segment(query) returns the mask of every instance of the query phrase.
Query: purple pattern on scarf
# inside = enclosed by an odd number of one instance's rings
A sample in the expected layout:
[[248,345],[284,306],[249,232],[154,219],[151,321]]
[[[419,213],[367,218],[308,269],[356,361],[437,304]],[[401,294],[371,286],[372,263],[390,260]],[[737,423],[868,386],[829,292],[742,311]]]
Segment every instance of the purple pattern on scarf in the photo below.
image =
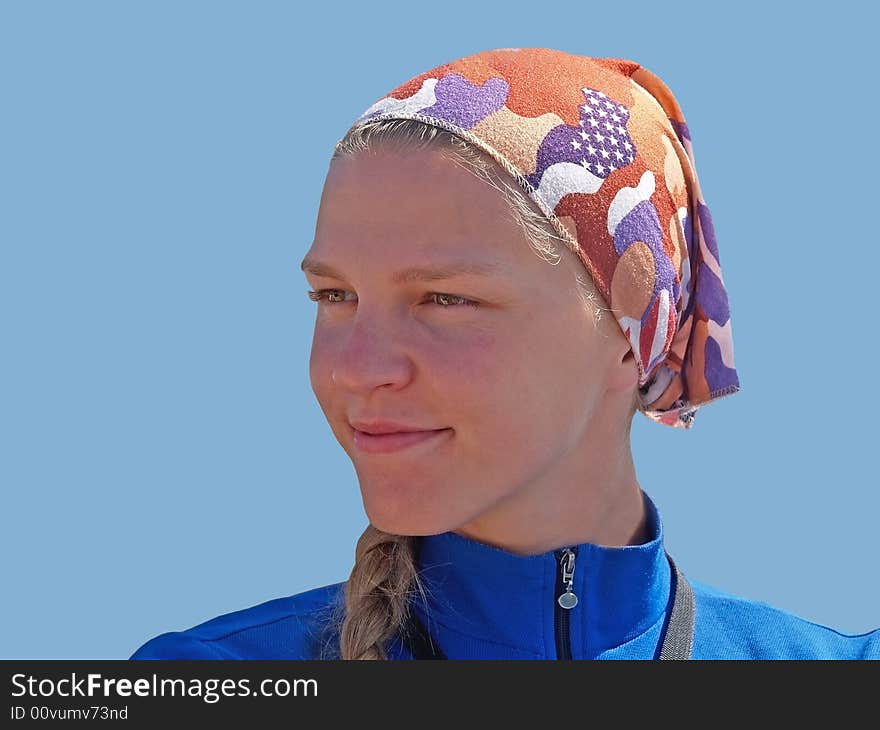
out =
[[718,249],[711,215],[708,207],[702,203],[698,202],[697,206],[701,229],[707,247],[712,254],[716,261],[720,264]]
[[696,288],[696,298],[702,311],[710,318],[720,325],[724,325],[729,320],[729,304],[724,287],[716,275],[704,262],[700,262]]
[[711,392],[734,385],[740,385],[736,370],[728,367],[722,361],[720,346],[714,338],[710,337],[706,340],[704,352],[705,362],[704,373]]
[[436,102],[432,105],[423,109],[419,113],[449,121],[466,130],[470,130],[478,123],[501,108],[509,96],[509,84],[502,78],[490,78],[480,88],[457,74],[449,74],[441,79],[436,85],[434,91]]
[[680,141],[686,140],[691,141],[690,133],[686,123],[677,121],[669,117],[669,121]]
[[[644,200],[635,206],[618,224],[615,230],[614,239],[615,250],[621,255],[635,241],[643,241],[651,251],[654,265],[654,286],[651,299],[659,295],[660,290],[665,289],[671,292],[670,304],[674,307],[679,297],[680,286],[673,266],[663,247],[663,236],[656,208],[650,200]],[[651,315],[652,306],[647,308],[642,317],[642,324],[646,323]]]
[[530,184],[537,188],[546,169],[555,163],[568,162],[580,165],[596,177],[606,178],[615,170],[630,164],[634,160],[636,152],[626,128],[630,113],[626,107],[615,102],[602,92],[584,88],[586,103],[579,107],[580,122],[578,128],[564,124],[553,128],[542,142],[538,150],[536,172],[526,177]]

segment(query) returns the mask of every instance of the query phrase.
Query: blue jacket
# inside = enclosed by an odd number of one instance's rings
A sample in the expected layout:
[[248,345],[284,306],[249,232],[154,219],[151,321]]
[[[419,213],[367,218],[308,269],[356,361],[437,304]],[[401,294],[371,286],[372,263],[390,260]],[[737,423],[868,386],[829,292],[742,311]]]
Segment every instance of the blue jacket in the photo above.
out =
[[[664,552],[662,521],[654,501],[644,492],[651,540],[641,545],[614,547],[585,543],[575,547],[571,590],[579,600],[569,611],[558,606],[557,599],[561,591],[561,550],[530,556],[517,555],[450,532],[419,538],[418,566],[427,589],[427,603],[420,600],[413,605],[414,612],[449,659],[555,659],[569,647],[572,659],[656,659],[671,606],[672,570]],[[344,583],[335,583],[217,617],[184,631],[164,633],[144,643],[131,659],[332,659],[337,635],[329,618],[336,601],[341,601]],[[764,603],[735,596],[688,578],[694,594],[695,616],[692,659],[880,659],[880,629],[857,635],[845,634]],[[403,644],[396,639],[387,650],[390,659],[413,659]]]

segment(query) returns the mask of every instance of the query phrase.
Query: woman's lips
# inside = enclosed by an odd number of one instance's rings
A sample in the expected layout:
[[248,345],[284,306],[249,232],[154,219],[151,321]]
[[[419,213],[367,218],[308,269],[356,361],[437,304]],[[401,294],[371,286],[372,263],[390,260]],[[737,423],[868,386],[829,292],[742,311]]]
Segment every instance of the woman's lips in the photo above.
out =
[[422,443],[434,440],[452,430],[450,428],[428,431],[402,432],[397,433],[376,435],[365,433],[352,427],[354,444],[362,452],[375,454],[395,452]]

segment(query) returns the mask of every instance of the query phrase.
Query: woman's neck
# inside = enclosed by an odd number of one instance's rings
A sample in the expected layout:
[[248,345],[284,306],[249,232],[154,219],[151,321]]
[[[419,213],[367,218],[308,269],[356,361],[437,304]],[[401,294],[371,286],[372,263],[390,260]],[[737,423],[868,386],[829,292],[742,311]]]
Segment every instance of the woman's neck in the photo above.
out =
[[567,546],[586,543],[609,546],[637,545],[648,541],[647,513],[641,489],[633,473],[631,481],[621,482],[613,486],[591,487],[582,483],[569,488],[561,487],[554,493],[521,490],[470,522],[452,531],[475,540],[521,555],[534,555]]

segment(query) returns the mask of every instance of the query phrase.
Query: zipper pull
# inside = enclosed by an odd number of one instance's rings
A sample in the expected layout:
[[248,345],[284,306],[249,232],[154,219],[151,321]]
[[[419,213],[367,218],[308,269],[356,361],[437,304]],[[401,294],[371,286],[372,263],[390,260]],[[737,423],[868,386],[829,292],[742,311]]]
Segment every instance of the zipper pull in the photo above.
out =
[[558,604],[565,609],[572,609],[577,605],[578,601],[576,594],[572,591],[575,559],[575,553],[570,549],[566,547],[560,560],[562,575],[562,580],[565,587],[565,592],[560,595],[557,600]]

